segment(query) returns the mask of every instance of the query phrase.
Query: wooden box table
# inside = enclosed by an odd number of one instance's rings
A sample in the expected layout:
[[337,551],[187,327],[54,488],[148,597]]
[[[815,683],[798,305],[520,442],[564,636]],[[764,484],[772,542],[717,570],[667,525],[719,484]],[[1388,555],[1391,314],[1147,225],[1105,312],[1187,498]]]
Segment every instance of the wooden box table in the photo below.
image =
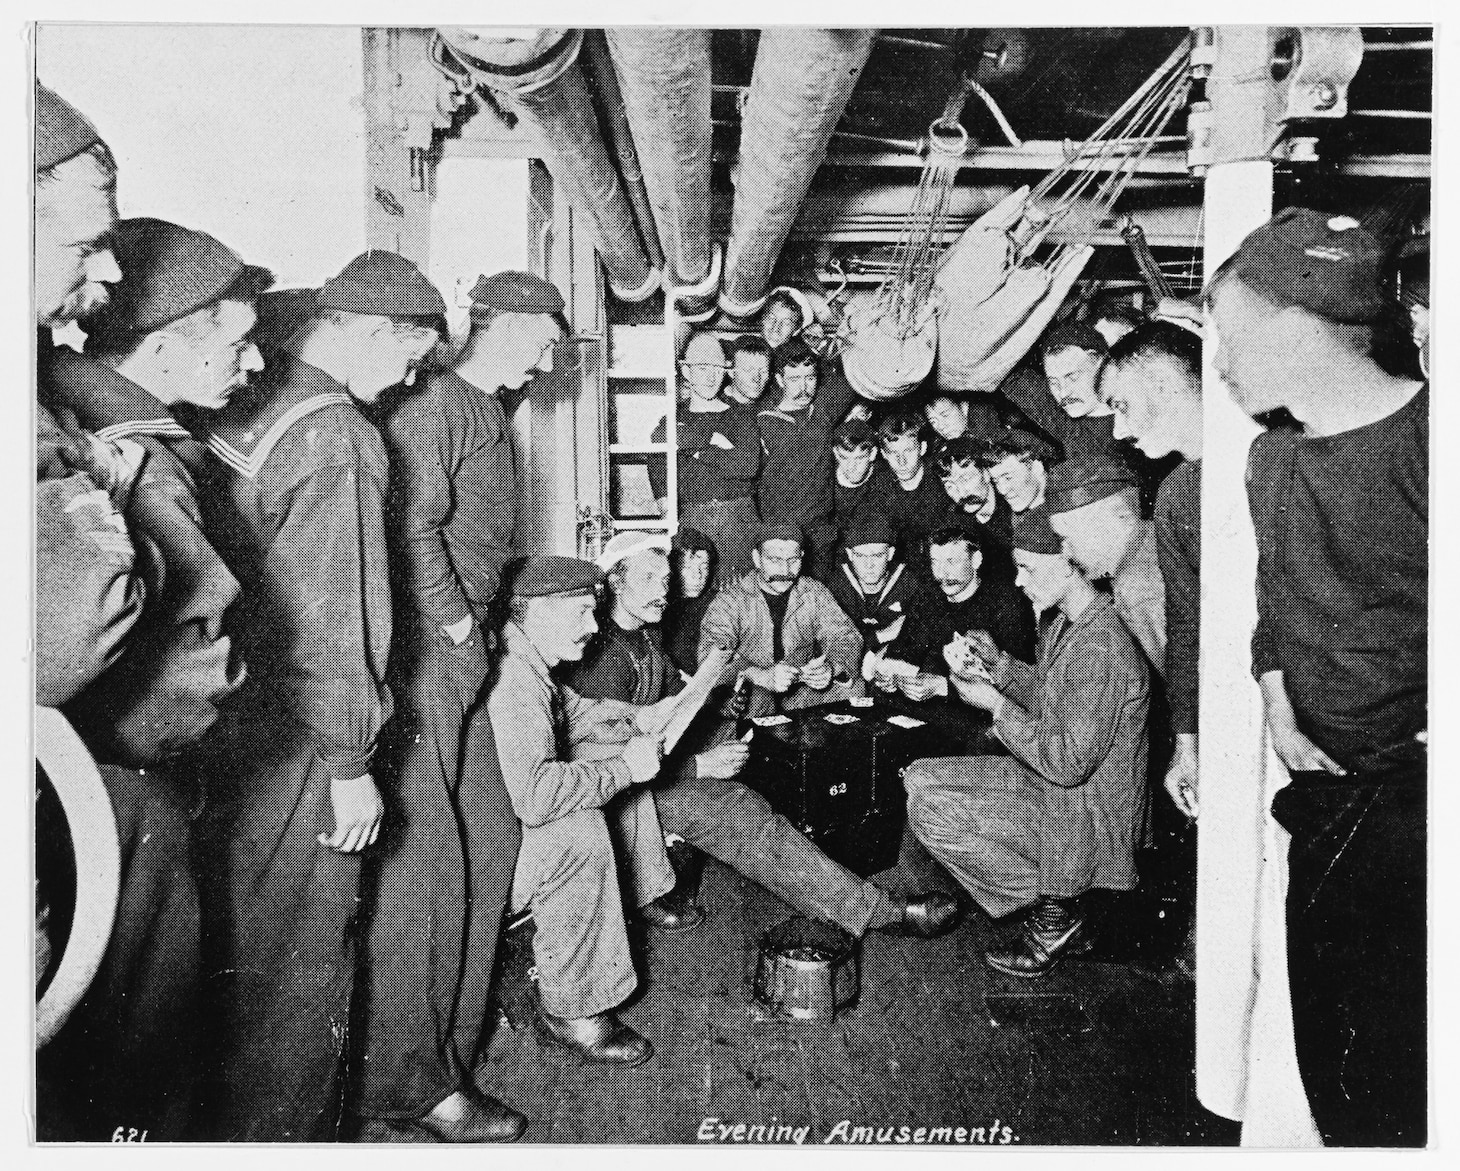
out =
[[962,754],[961,740],[936,723],[921,719],[915,711],[876,699],[870,708],[842,702],[741,722],[740,733],[752,729],[750,760],[739,779],[765,796],[771,804],[829,856],[863,878],[897,864],[906,814],[906,799],[900,771],[915,759]]

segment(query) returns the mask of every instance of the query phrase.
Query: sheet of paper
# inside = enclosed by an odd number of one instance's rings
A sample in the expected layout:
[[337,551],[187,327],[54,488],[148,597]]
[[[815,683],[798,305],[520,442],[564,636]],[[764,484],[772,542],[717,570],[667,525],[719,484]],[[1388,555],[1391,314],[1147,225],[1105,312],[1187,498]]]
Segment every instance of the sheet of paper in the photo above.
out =
[[778,714],[775,715],[753,718],[752,723],[757,726],[763,728],[771,728],[791,723],[790,717]]
[[888,716],[887,723],[900,727],[908,729],[918,728],[925,726],[925,722],[903,715]]
[[709,654],[681,693],[665,725],[662,738],[663,750],[666,755],[672,751],[692,721],[702,708],[710,692],[714,688],[728,661],[728,655],[723,652],[714,652]]
[[859,717],[843,713],[832,713],[824,717],[826,722],[835,725],[844,725],[859,722]]
[[710,445],[723,450],[735,450],[735,444],[718,431],[713,433],[709,441]]

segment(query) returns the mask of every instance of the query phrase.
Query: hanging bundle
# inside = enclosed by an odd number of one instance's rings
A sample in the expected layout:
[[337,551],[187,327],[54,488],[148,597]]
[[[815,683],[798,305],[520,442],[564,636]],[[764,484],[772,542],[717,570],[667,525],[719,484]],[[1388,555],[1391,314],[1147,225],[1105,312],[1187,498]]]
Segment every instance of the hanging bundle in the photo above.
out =
[[890,270],[873,300],[853,311],[847,324],[848,340],[842,352],[843,370],[853,389],[874,402],[901,397],[930,374],[937,349],[938,326],[934,292],[938,257],[942,247],[953,183],[968,143],[968,135],[958,121],[963,102],[957,94],[929,129],[929,147],[916,194],[899,236]]
[[[938,385],[948,391],[993,391],[1037,342],[1094,252],[1089,240],[1178,111],[1186,106],[1190,40],[1184,40],[1165,62],[1094,134],[1034,188],[1020,188],[989,211],[965,232],[943,258],[934,283],[932,300],[938,307]],[[1045,245],[1056,231],[1060,242]]]

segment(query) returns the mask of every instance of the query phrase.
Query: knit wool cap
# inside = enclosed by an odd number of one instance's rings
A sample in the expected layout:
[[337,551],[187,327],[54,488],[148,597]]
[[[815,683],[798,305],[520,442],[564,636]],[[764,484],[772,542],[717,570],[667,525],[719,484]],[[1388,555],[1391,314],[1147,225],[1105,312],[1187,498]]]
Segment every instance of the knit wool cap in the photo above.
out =
[[524,598],[583,595],[592,595],[598,592],[604,577],[603,572],[594,564],[578,559],[559,556],[534,556],[527,558],[510,570],[508,587],[512,596]]
[[35,166],[37,172],[50,169],[103,142],[94,125],[75,108],[50,89],[37,83],[36,90]]
[[557,314],[564,312],[566,307],[564,299],[558,289],[546,280],[527,272],[508,270],[489,276],[481,275],[471,291],[471,312],[474,319],[486,316],[486,310],[498,313]]
[[792,524],[782,524],[762,523],[756,527],[753,533],[754,547],[758,551],[767,541],[794,541],[804,548],[805,540],[803,532],[799,526]]
[[896,542],[891,526],[884,515],[879,512],[864,510],[855,514],[844,535],[843,546],[849,550],[865,545],[877,544],[895,546]]
[[595,560],[597,567],[606,573],[616,565],[643,551],[653,549],[668,553],[671,547],[671,540],[667,534],[640,530],[630,530],[615,536],[607,543],[602,552]]
[[1365,324],[1379,319],[1387,304],[1381,287],[1384,253],[1377,239],[1350,217],[1327,215],[1307,208],[1293,207],[1283,210],[1244,239],[1232,261],[1232,274],[1267,300],[1281,307],[1296,306],[1340,324]]
[[1047,512],[1043,506],[1029,509],[1015,515],[1013,522],[1013,548],[1042,555],[1061,555],[1063,548],[1061,539],[1050,526]]
[[1045,355],[1052,354],[1064,349],[1074,347],[1102,356],[1108,352],[1108,346],[1103,336],[1092,325],[1071,321],[1067,321],[1053,327],[1045,336],[1041,344],[1041,352]]
[[133,218],[120,221],[113,234],[112,249],[124,277],[113,288],[109,301],[86,322],[87,333],[103,345],[114,339],[144,336],[218,301],[247,271],[255,275],[249,298],[273,282],[266,270],[246,265],[233,251],[210,235],[154,218]]
[[1048,471],[1045,492],[1045,508],[1050,515],[1065,513],[1136,487],[1137,483],[1135,476],[1125,465],[1108,457],[1096,457],[1090,459],[1071,461],[1057,465]]
[[834,447],[853,448],[865,445],[875,445],[877,441],[877,434],[866,421],[861,419],[847,419],[838,425],[833,436]]
[[332,310],[392,317],[412,317],[431,318],[446,315],[446,306],[440,293],[410,260],[394,252],[383,250],[369,250],[351,261],[340,274],[327,280],[321,290],[317,303],[320,310]]

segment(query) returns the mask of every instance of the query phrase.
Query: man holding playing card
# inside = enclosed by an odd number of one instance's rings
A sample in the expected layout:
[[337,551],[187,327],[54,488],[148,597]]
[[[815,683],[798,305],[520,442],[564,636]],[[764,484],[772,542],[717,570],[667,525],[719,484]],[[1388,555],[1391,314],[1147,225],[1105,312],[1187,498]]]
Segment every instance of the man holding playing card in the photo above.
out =
[[914,762],[905,772],[909,826],[928,851],[949,869],[987,914],[998,919],[1023,911],[1020,936],[1012,947],[991,949],[984,958],[993,969],[1025,979],[1042,976],[1079,945],[1084,927],[1078,898],[1092,888],[1124,890],[1135,887],[1134,845],[1143,805],[1149,677],[1145,659],[1106,596],[1098,593],[1065,556],[1042,507],[1016,518],[1014,556],[1018,565],[1017,584],[1038,611],[1056,611],[1043,630],[1033,668],[1000,650],[989,635],[977,631],[951,643],[946,651],[952,688],[963,702],[991,713],[994,733],[1011,755],[957,757]]

